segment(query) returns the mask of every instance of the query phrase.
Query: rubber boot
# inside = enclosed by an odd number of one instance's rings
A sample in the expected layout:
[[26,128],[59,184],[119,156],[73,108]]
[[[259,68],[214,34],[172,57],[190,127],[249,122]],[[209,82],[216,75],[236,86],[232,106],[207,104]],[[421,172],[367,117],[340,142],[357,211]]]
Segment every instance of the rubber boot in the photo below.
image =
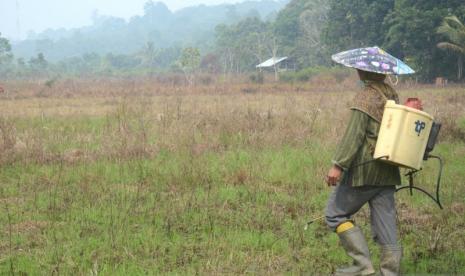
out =
[[347,275],[345,276],[366,275],[373,275],[375,271],[372,264],[368,247],[367,243],[364,236],[362,232],[358,227],[355,226],[347,230],[338,234],[341,241],[342,245],[346,252],[353,260],[353,265],[348,267],[344,268],[337,269],[334,275],[338,276]]
[[400,275],[400,265],[402,254],[402,250],[401,246],[397,245],[382,245],[381,248],[380,271],[382,276],[395,276]]

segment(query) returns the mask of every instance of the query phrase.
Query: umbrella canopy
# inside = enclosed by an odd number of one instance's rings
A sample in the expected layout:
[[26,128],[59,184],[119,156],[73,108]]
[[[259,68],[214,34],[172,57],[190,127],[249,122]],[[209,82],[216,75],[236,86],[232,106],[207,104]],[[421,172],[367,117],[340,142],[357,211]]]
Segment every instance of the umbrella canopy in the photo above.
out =
[[402,61],[394,57],[378,47],[373,47],[353,49],[332,55],[332,60],[345,66],[371,72],[383,74],[393,74],[398,75],[415,73],[415,71]]

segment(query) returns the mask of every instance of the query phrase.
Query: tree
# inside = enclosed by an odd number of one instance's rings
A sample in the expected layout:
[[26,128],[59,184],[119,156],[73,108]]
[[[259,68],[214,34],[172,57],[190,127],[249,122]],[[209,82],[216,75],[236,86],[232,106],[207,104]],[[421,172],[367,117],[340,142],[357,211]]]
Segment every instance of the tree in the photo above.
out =
[[251,68],[255,68],[255,65],[262,62],[266,58],[273,54],[272,51],[273,34],[269,30],[269,25],[262,21],[257,17],[253,17],[251,18],[247,18],[241,21],[235,26],[236,44],[240,53],[239,63],[241,70],[250,70]]
[[3,67],[9,65],[13,59],[13,56],[11,52],[11,46],[9,42],[6,38],[1,37],[1,32],[0,34],[0,66]]
[[313,0],[306,3],[304,9],[300,15],[299,20],[299,25],[300,35],[297,41],[295,51],[296,55],[295,60],[301,67],[313,65],[327,65],[329,60],[327,57],[329,56],[326,45],[321,40],[323,28],[328,22],[328,16],[329,6],[327,0]]
[[141,64],[142,65],[146,67],[150,68],[150,72],[152,75],[152,70],[155,64],[156,54],[157,54],[156,51],[154,44],[152,41],[148,41],[150,42],[147,42],[141,51],[139,55],[140,56],[142,61]]
[[115,69],[122,70],[134,68],[140,64],[140,60],[137,57],[129,55],[117,55],[110,53],[108,53],[103,59],[104,68],[107,70]]
[[189,84],[193,85],[195,78],[195,74],[200,64],[200,53],[198,49],[193,47],[189,47],[184,49],[183,50],[181,56],[178,62],[180,67],[184,73],[187,80]]
[[236,61],[236,47],[234,42],[235,36],[234,32],[231,27],[224,24],[219,24],[215,29],[216,43],[216,47],[218,52],[222,59],[224,73],[230,72],[234,69],[234,65]]
[[144,4],[144,16],[148,21],[148,22],[151,26],[156,25],[169,25],[171,20],[172,20],[172,14],[171,12],[166,5],[162,2],[157,2],[155,3],[151,0],[150,0]]
[[235,24],[229,26],[225,25],[219,25],[216,29],[216,44],[217,50],[223,61],[225,73],[230,72],[240,73],[244,71],[253,70],[256,65],[272,55],[272,50],[273,34],[269,32],[270,28],[269,25],[258,18],[254,17],[244,19]]
[[31,68],[38,71],[42,71],[46,69],[47,69],[48,63],[45,59],[43,53],[39,53],[34,59],[34,57],[29,60],[29,64]]
[[457,79],[461,81],[463,74],[463,58],[465,55],[465,25],[455,16],[446,16],[441,25],[437,30],[438,33],[446,37],[450,42],[441,42],[437,44],[437,48],[448,50],[457,53],[458,57],[457,62]]
[[206,55],[201,59],[200,66],[200,67],[203,71],[214,74],[219,73],[221,72],[221,68],[219,58],[217,55],[211,53]]
[[391,13],[386,16],[384,21],[387,31],[384,40],[384,48],[397,57],[403,59],[417,71],[416,75],[421,80],[426,81],[430,81],[438,76],[451,77],[457,72],[449,65],[456,62],[453,56],[438,48],[437,44],[442,41],[441,37],[436,33],[438,26],[440,26],[444,18],[452,11],[462,14],[465,12],[465,3],[461,0],[445,0],[441,1],[431,0],[396,0],[394,8]]
[[275,48],[279,47],[281,54],[287,56],[296,57],[300,56],[296,52],[296,48],[297,42],[301,34],[299,23],[301,13],[303,12],[305,8],[306,0],[292,0],[284,9],[279,12],[276,19],[272,25],[272,32],[276,39]]
[[84,70],[90,73],[91,72],[95,72],[100,67],[101,63],[101,58],[98,54],[94,53],[87,53],[82,56],[82,60],[85,68]]
[[231,5],[227,7],[226,16],[226,21],[229,23],[236,23],[240,17],[240,15],[238,14],[236,6],[232,5]]
[[353,48],[381,45],[387,32],[384,23],[386,16],[393,10],[394,6],[395,0],[379,0],[375,1],[369,0],[353,0],[349,1],[329,0],[328,20],[324,30],[323,38],[332,53]]
[[168,48],[162,48],[157,50],[156,55],[154,62],[158,68],[166,69],[175,64],[180,57],[182,53],[182,49],[178,47],[172,47]]
[[292,57],[296,64],[300,68],[317,65],[328,64],[328,55],[326,51],[327,46],[321,41],[322,32],[328,21],[328,15],[329,5],[328,0],[292,0],[284,9],[280,11],[273,25],[273,33],[277,40],[277,44],[280,50],[281,55]]

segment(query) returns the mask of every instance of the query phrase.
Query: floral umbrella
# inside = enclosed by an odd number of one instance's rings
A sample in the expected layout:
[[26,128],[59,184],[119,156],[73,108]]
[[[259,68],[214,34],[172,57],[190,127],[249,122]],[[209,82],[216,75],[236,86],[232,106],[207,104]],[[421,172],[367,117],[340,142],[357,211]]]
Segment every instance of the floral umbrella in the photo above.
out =
[[345,66],[371,72],[383,74],[395,74],[393,75],[411,74],[415,73],[415,71],[399,59],[394,57],[378,47],[373,47],[354,49],[338,53],[332,56],[332,60]]

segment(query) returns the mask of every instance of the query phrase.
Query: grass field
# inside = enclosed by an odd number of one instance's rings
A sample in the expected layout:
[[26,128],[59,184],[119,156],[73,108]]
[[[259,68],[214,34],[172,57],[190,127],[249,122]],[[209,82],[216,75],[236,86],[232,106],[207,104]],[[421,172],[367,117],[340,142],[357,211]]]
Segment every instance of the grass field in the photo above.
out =
[[[348,261],[336,238],[321,221],[304,230],[305,221],[322,214],[330,189],[323,182],[337,141],[344,131],[349,103],[357,88],[348,82],[328,87],[324,83],[288,84],[215,84],[192,87],[142,80],[103,80],[61,80],[54,84],[20,81],[4,83],[7,91],[0,97],[0,207],[0,273],[22,275],[271,274],[329,274],[338,266]],[[465,91],[463,87],[437,88],[425,86],[409,87],[398,87],[402,99],[413,96],[423,99],[426,110],[444,122],[441,141],[434,152],[446,159],[441,196],[445,209],[441,210],[421,193],[411,197],[404,191],[397,196],[399,226],[404,252],[402,271],[408,274],[465,274],[465,132]],[[436,170],[434,162],[429,162],[415,181],[428,190],[434,190]],[[369,237],[368,209],[363,209],[355,218]],[[376,264],[379,255],[375,244],[369,240]]]

